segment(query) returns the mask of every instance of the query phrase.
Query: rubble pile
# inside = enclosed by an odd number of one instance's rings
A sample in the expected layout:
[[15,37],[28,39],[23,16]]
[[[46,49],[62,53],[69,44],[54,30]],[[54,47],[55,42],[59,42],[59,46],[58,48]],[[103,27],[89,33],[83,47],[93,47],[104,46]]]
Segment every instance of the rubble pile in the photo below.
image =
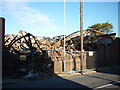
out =
[[16,35],[11,34],[13,35],[6,35],[5,38],[5,46],[9,48],[9,49],[15,53],[17,53],[18,55],[19,52],[31,50],[35,50],[39,49],[39,52],[41,52],[40,44],[36,37],[29,33],[27,33],[24,31],[18,31],[20,32]]
[[[24,65],[28,67],[30,66],[33,59],[32,57],[34,57],[35,70],[42,72],[42,71],[51,72],[60,72],[64,71],[63,69],[62,62],[63,64],[65,60],[66,62],[66,66],[67,66],[66,70],[69,71],[72,69],[73,70],[80,70],[80,57],[81,57],[80,50],[80,32],[78,31],[71,34],[67,36],[62,35],[60,36],[56,36],[52,38],[47,37],[39,38],[38,36],[34,36],[31,34],[21,30],[17,35],[6,35],[5,38],[5,46],[13,53],[19,55],[23,54],[27,56],[28,61],[25,62],[28,64]],[[103,45],[104,43],[100,40],[104,40],[104,38],[109,39],[107,43],[106,41],[105,44],[111,42],[112,44],[112,40],[111,35],[115,35],[114,33],[109,35],[99,31],[87,29],[88,30],[84,30],[83,36],[84,34],[84,49],[90,51],[90,50],[94,50],[96,49],[98,44],[99,44],[99,46],[101,41]],[[86,60],[85,54],[87,53],[84,53],[84,59],[83,63],[84,63],[86,63],[85,58]],[[87,66],[84,64],[83,67],[84,68]],[[64,40],[65,37],[65,41]],[[64,45],[65,42],[65,46]],[[78,63],[79,65],[77,65]],[[54,67],[54,71],[53,69]]]
[[[52,50],[63,51],[64,45],[64,35],[58,36],[56,36],[52,38],[47,37],[39,38],[38,36],[34,36],[31,34],[21,30],[17,35],[8,35],[10,34],[5,35],[5,46],[12,50],[16,50],[21,51],[33,49],[46,50]],[[104,33],[96,30],[92,30],[88,29],[83,31],[85,32],[83,33],[84,37],[84,43],[85,45],[83,46],[87,46],[89,44],[95,43],[100,40],[104,38],[106,35],[109,39],[111,35],[115,35],[114,33],[110,35]],[[80,47],[80,32],[78,31],[76,32],[75,32],[67,36],[65,36],[65,47],[66,51],[78,51]]]

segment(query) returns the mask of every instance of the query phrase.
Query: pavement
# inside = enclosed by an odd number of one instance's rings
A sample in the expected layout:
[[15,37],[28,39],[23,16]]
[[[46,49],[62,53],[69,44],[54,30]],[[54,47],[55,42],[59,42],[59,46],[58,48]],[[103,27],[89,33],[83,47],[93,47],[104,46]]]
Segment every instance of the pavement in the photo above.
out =
[[110,67],[108,68],[101,68],[97,70],[97,72],[95,71],[87,70],[83,72],[83,75],[82,75],[79,73],[64,73],[48,76],[42,76],[35,78],[31,79],[19,78],[3,77],[2,83],[2,87],[3,89],[6,88],[81,88],[94,89],[113,88],[119,90],[120,88],[120,75],[119,68],[114,67]]

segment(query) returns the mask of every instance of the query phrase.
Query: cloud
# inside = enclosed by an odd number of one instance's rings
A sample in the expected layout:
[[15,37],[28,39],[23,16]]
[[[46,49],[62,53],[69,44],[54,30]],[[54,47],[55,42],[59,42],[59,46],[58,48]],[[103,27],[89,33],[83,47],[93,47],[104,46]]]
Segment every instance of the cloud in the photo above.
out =
[[28,31],[34,34],[36,34],[36,32],[41,33],[42,31],[42,35],[47,34],[49,34],[45,32],[55,32],[59,27],[55,24],[54,20],[55,22],[54,18],[53,18],[48,15],[41,13],[41,11],[37,9],[35,9],[31,7],[29,7],[28,3],[22,2],[18,3],[18,2],[11,3],[11,2],[9,3],[4,3],[4,9],[5,9],[4,13],[8,15],[9,17],[13,18],[13,19],[15,23],[26,31]]

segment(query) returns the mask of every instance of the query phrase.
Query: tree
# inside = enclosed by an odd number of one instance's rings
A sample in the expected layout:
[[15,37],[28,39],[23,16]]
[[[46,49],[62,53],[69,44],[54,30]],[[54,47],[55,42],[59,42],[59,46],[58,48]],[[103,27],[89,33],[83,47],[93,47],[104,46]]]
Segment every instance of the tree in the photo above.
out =
[[113,29],[113,25],[107,22],[106,22],[101,24],[99,23],[95,24],[91,26],[89,26],[89,29],[94,29],[108,34],[114,31],[111,30]]

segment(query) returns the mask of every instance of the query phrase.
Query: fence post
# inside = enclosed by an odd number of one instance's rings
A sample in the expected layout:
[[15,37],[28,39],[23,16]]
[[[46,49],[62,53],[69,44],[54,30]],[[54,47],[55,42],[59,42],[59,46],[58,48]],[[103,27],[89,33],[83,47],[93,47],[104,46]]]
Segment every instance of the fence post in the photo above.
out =
[[[1,79],[2,75],[2,71],[1,73],[2,69],[2,62],[3,54],[2,56],[3,52],[4,43],[5,29],[5,19],[0,17],[0,33],[1,31],[0,35],[1,33],[0,38],[0,56],[1,54],[0,59],[0,65],[1,63],[0,67],[0,83],[3,83],[1,81],[2,81],[2,77]],[[2,87],[1,84],[0,85],[0,87]],[[2,37],[2,38],[1,39],[1,37]]]
[[[5,19],[1,17],[0,18],[0,25],[1,37],[3,38],[0,38],[0,43],[2,44],[2,48],[4,46],[4,42],[5,34]],[[2,42],[1,43],[1,41],[2,41]]]

